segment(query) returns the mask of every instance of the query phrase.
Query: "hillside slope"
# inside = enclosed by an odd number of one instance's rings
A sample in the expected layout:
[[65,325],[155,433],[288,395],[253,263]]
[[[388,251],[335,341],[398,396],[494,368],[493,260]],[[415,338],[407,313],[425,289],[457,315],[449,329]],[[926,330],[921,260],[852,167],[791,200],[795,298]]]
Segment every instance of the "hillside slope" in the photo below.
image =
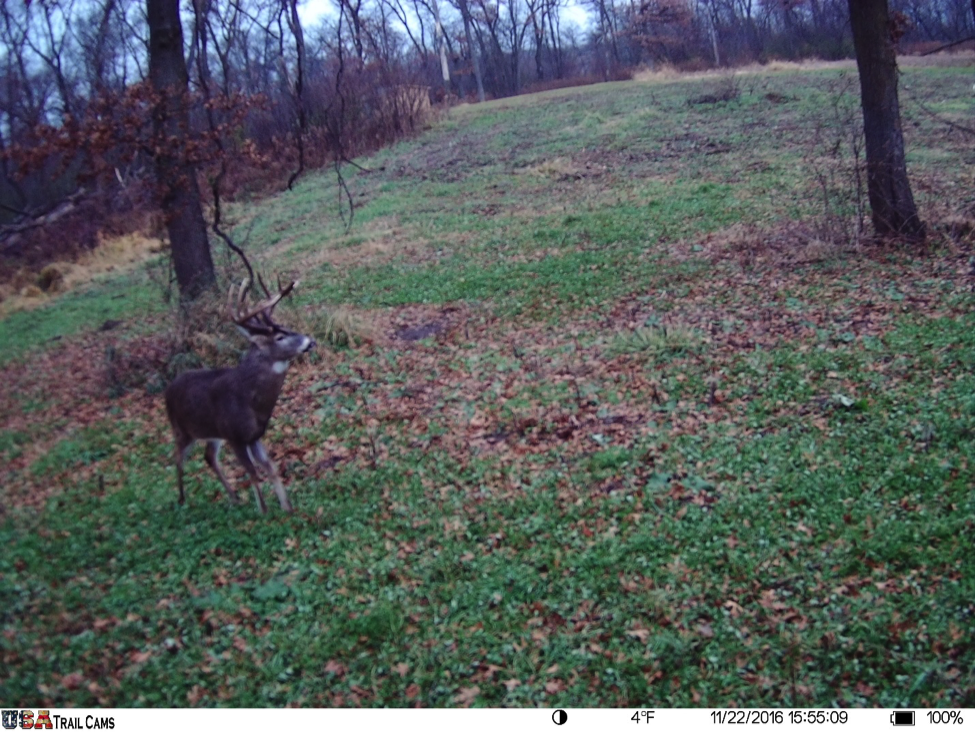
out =
[[[973,463],[975,459],[975,327],[970,290],[972,141],[917,106],[961,122],[973,106],[967,70],[932,68],[905,71],[905,127],[915,196],[935,235],[921,253],[857,242],[852,152],[855,78],[833,69],[659,83],[620,83],[455,111],[434,128],[347,171],[356,216],[347,232],[337,213],[340,194],[328,172],[308,177],[292,192],[236,209],[237,232],[263,267],[304,278],[280,319],[323,337],[334,332],[338,305],[373,339],[354,347],[325,347],[290,372],[267,441],[290,486],[295,515],[230,506],[197,452],[188,467],[188,505],[177,508],[171,444],[158,391],[188,357],[172,358],[171,317],[162,302],[164,267],[131,270],[0,321],[3,354],[0,402],[2,653],[0,697],[19,706],[116,705],[906,706],[975,705]],[[234,360],[233,342],[212,326],[198,351],[223,363]]]

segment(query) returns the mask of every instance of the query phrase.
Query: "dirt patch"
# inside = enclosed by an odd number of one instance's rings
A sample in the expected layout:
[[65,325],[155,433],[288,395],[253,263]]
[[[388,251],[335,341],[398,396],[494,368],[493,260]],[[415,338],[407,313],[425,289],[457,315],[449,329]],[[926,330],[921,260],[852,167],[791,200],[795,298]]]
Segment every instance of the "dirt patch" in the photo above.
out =
[[449,183],[462,181],[482,168],[496,165],[502,157],[510,158],[517,150],[507,150],[503,154],[487,150],[486,135],[477,136],[470,134],[460,136],[455,144],[443,145],[438,138],[432,138],[419,142],[412,151],[398,156],[395,165],[390,165],[387,169],[387,176],[393,179],[429,180],[439,183]]
[[771,228],[736,224],[698,239],[681,241],[670,246],[669,255],[678,260],[705,259],[714,265],[727,261],[736,261],[743,270],[768,268],[788,270],[833,259],[838,260],[856,252],[855,247],[826,241],[819,237],[811,226],[794,223]]
[[390,341],[402,341],[413,343],[432,337],[439,339],[461,328],[467,328],[473,314],[471,308],[465,304],[444,306],[428,306],[418,305],[401,307],[381,313],[377,313],[377,328],[388,335]]
[[394,337],[402,340],[411,341],[418,341],[444,332],[447,328],[447,324],[442,321],[432,321],[420,325],[403,327],[394,333]]
[[[834,241],[821,234],[814,221],[806,222],[793,222],[770,227],[736,224],[696,239],[683,240],[669,244],[668,255],[678,261],[702,259],[717,267],[734,261],[743,272],[760,273],[766,272],[791,273],[799,272],[810,265],[829,264],[840,265],[848,260],[855,264],[876,257],[881,259],[898,252],[898,244],[873,243],[865,237],[862,241]],[[928,222],[932,244],[940,239],[951,248],[953,257],[963,258],[975,248],[975,217],[939,215],[922,217]],[[939,277],[949,276],[940,272]]]

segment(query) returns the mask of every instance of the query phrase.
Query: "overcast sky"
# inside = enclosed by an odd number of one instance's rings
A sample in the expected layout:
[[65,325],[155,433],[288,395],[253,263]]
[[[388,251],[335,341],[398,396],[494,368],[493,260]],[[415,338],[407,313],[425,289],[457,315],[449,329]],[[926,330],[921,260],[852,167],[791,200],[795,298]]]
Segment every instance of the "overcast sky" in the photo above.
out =
[[[303,24],[310,26],[314,24],[324,15],[333,13],[334,6],[332,0],[306,0],[299,5],[299,11]],[[582,30],[588,26],[588,16],[585,10],[573,0],[570,0],[569,6],[562,9],[562,21],[574,23]]]

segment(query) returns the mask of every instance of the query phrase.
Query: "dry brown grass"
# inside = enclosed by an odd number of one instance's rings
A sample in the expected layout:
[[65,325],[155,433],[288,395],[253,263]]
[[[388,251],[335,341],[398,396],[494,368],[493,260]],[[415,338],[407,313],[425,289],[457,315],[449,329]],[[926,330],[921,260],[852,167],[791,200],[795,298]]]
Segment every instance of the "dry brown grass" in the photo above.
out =
[[898,56],[898,65],[902,67],[921,68],[930,68],[967,67],[975,65],[975,61],[970,48],[965,50],[953,50],[924,56],[906,55]]
[[[699,71],[682,71],[669,64],[662,64],[653,69],[645,68],[638,70],[634,75],[634,81],[645,83],[666,83],[683,80],[716,78],[730,74],[755,75],[784,72],[789,73],[825,70],[856,70],[856,63],[854,59],[831,60],[809,59],[801,61],[774,60],[764,64],[752,63],[732,68],[715,68]],[[928,56],[898,55],[898,66],[913,68],[970,66],[975,64],[970,52],[944,52]]]
[[[145,263],[163,251],[164,246],[160,240],[135,233],[103,240],[96,249],[83,253],[76,262],[54,262],[47,265],[38,274],[25,269],[10,281],[0,286],[0,317],[15,311],[35,308],[50,301],[51,297],[76,288],[104,275],[128,271]],[[44,281],[55,286],[44,287]]]
[[354,347],[367,343],[377,343],[383,339],[382,333],[375,321],[375,314],[343,305],[336,306],[318,303],[316,305],[294,310],[286,314],[288,327],[311,336],[320,343],[340,348],[347,347]]
[[554,157],[523,168],[520,172],[545,178],[551,178],[556,180],[569,179],[574,179],[582,177],[585,171],[584,165],[567,157]]
[[425,239],[409,227],[399,224],[395,216],[376,218],[358,227],[355,234],[324,240],[314,250],[286,239],[267,251],[263,257],[278,261],[284,260],[292,263],[292,267],[300,271],[313,271],[326,264],[340,270],[362,265],[367,263],[372,265],[387,262],[397,257],[408,257],[411,261],[422,259],[429,250],[429,246]]
[[643,83],[667,83],[681,80],[710,79],[725,77],[730,74],[741,75],[752,75],[782,72],[799,72],[832,69],[853,69],[856,65],[854,60],[826,61],[819,59],[812,59],[800,62],[775,60],[765,64],[753,63],[732,68],[715,68],[699,71],[686,72],[668,64],[660,65],[653,69],[643,69],[634,74],[634,80]]

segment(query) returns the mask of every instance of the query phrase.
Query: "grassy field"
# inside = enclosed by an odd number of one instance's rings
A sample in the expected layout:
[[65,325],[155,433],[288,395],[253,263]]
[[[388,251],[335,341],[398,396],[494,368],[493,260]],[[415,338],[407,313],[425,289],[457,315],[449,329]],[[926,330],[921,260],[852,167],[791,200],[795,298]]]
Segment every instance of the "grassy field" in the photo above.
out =
[[[117,273],[0,321],[0,475],[4,501],[0,519],[0,699],[5,705],[720,706],[975,706],[975,337],[970,268],[975,147],[971,136],[943,122],[972,123],[971,68],[906,68],[901,100],[912,184],[932,237],[924,251],[851,243],[855,76],[833,69],[603,85],[459,108],[421,136],[347,168],[356,217],[346,232],[332,175],[307,175],[294,191],[237,208],[237,232],[264,267],[305,278],[279,319],[323,333],[326,314],[341,306],[373,339],[356,347],[325,347],[292,369],[266,441],[290,485],[295,515],[230,506],[197,451],[189,465],[188,503],[179,508],[160,390],[176,364],[164,360],[173,327],[158,264]],[[739,92],[731,102],[708,101],[731,86]]]

